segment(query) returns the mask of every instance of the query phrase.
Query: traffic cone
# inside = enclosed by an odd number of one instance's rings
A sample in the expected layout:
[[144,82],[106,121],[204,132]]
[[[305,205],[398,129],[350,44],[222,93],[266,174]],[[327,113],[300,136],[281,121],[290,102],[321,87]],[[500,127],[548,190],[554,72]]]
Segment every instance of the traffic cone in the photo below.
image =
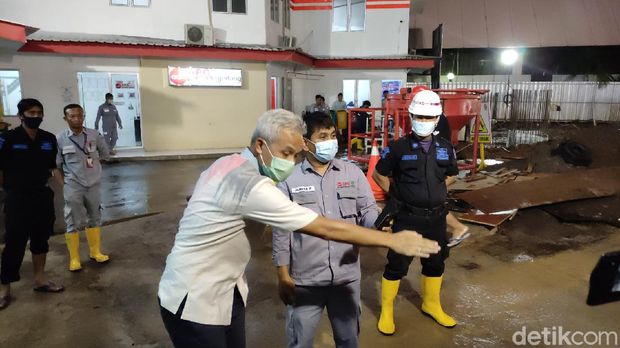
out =
[[376,166],[380,158],[379,152],[377,147],[377,143],[376,139],[373,139],[371,154],[367,174],[367,179],[369,183],[376,201],[382,201],[386,200],[386,195],[384,191],[379,187],[372,177]]

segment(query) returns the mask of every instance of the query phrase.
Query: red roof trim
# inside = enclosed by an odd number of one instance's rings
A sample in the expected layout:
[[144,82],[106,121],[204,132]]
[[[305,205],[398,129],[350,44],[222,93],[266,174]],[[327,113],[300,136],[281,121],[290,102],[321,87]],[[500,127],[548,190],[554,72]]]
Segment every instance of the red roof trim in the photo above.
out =
[[405,8],[409,8],[410,6],[408,3],[406,4],[368,4],[366,5],[366,9],[392,9]]
[[292,3],[299,4],[307,4],[324,3],[329,3],[331,4],[333,0],[291,0]]
[[315,6],[304,6],[292,5],[291,4],[290,9],[294,11],[308,11],[327,10],[331,10],[332,6],[331,5]]
[[19,52],[76,55],[96,56],[164,58],[181,59],[203,59],[272,62],[290,62],[304,65],[309,67],[343,69],[399,69],[414,68],[429,69],[434,66],[434,59],[338,59],[317,59],[305,53],[296,51],[274,51],[254,49],[211,47],[167,47],[163,46],[102,43],[47,41],[29,41],[19,49]]
[[26,27],[22,25],[17,24],[0,20],[0,39],[2,39],[22,43],[26,43]]

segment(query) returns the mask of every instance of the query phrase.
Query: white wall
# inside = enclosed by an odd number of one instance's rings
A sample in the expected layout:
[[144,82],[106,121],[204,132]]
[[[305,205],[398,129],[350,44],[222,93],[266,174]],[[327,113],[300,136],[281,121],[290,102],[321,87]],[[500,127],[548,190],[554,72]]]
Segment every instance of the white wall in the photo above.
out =
[[[15,0],[0,0],[0,18],[39,28],[46,31],[137,36],[179,40],[184,40],[184,24],[209,24],[207,0],[152,0],[149,8],[118,6],[111,6],[109,0],[64,0],[60,1],[38,0],[19,1]],[[247,0],[247,14],[228,14],[213,12],[213,20],[216,39],[228,43],[266,45],[265,4],[269,0]]]
[[152,0],[149,8],[117,6],[111,6],[109,0],[86,1],[80,0],[65,0],[59,1],[37,0],[20,1],[12,0],[0,0],[0,18],[21,23],[48,31],[138,36],[182,40],[184,39],[184,23],[209,24],[207,2],[203,0],[180,0],[170,1]]
[[[406,70],[309,70],[302,73],[324,75],[321,77],[313,77],[314,80],[299,78],[293,79],[293,112],[300,114],[305,109],[306,105],[314,103],[314,96],[319,93],[326,98],[326,102],[331,106],[333,102],[337,100],[337,94],[342,91],[342,81],[346,79],[351,79],[362,80],[366,79],[371,80],[371,96],[370,100],[373,107],[380,107],[381,103],[382,91],[381,84],[382,80],[399,80],[403,81],[403,86],[407,79]],[[347,104],[350,101],[346,100]]]
[[[216,40],[228,43],[244,44],[265,45],[267,41],[266,32],[266,23],[265,18],[269,16],[269,12],[266,12],[265,2],[269,2],[269,0],[246,0],[246,14],[230,14],[213,12],[213,20]],[[198,1],[206,5],[206,1],[192,0]]]
[[[282,1],[280,3],[279,24],[275,22],[271,19],[270,0],[265,0],[265,11],[266,33],[266,44],[275,47],[279,46],[279,36],[283,35],[284,20],[283,13],[284,9]],[[290,29],[284,28],[284,35],[290,35]]]
[[318,56],[349,57],[358,57],[404,55],[408,53],[409,9],[366,9],[365,32],[332,32],[332,10],[308,11],[292,11],[292,34],[297,37],[298,45],[305,51]]
[[[69,103],[79,103],[79,93],[77,83],[77,72],[120,72],[135,73],[139,72],[139,59],[113,58],[69,57],[54,55],[39,55],[20,54],[10,56],[0,55],[0,69],[16,69],[20,71],[22,98],[35,98],[40,100],[44,106],[45,116],[42,128],[51,132],[56,133],[65,128],[66,124],[62,117],[62,108]],[[12,127],[18,124],[20,120],[16,117],[5,117],[5,121],[11,123]],[[69,89],[69,94],[65,96],[65,89]]]

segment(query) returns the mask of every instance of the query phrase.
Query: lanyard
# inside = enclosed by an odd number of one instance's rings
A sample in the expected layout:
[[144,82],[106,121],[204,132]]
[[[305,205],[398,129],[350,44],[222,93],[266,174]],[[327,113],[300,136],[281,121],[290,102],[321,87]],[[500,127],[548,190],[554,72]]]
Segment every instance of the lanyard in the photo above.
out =
[[84,143],[83,147],[82,147],[70,137],[69,138],[69,139],[78,149],[82,151],[85,155],[90,157],[88,151],[86,151],[87,140],[87,136],[85,132],[84,134]]

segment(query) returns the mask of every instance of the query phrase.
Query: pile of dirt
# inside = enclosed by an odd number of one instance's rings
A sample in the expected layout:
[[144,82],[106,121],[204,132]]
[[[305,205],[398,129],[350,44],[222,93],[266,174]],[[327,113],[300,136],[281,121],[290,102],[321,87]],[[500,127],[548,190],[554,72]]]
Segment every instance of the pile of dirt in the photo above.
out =
[[[488,238],[479,245],[482,251],[503,261],[510,262],[547,255],[570,249],[578,249],[583,246],[603,239],[613,233],[618,233],[620,198],[617,194],[611,197],[568,202],[520,210],[514,219],[499,226],[496,234]],[[553,124],[548,131],[550,141],[542,143],[523,145],[510,149],[496,148],[488,149],[486,158],[504,158],[509,160],[498,166],[494,166],[492,170],[503,168],[527,171],[528,167],[535,173],[565,173],[582,168],[566,163],[561,156],[552,156],[551,152],[567,139],[577,142],[588,148],[592,154],[592,163],[588,168],[600,168],[620,166],[620,130],[618,124],[600,124],[596,126],[589,124]]]
[[596,168],[616,166],[620,165],[620,132],[618,124],[600,124],[596,126],[589,124],[552,124],[549,129],[549,141],[542,143],[523,145],[508,149],[496,148],[487,150],[487,158],[507,158],[511,159],[504,166],[511,169],[527,170],[528,165],[532,164],[534,173],[561,173],[573,170],[575,166],[567,163],[559,156],[552,156],[551,152],[559,146],[563,141],[572,140],[582,144],[592,152],[592,163],[588,168]]

